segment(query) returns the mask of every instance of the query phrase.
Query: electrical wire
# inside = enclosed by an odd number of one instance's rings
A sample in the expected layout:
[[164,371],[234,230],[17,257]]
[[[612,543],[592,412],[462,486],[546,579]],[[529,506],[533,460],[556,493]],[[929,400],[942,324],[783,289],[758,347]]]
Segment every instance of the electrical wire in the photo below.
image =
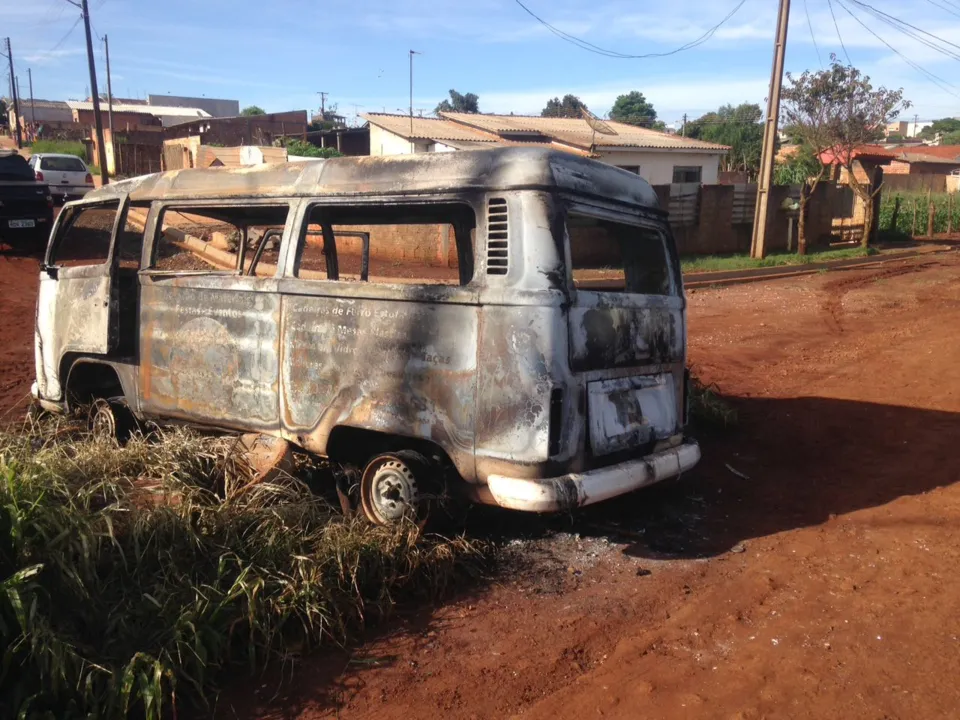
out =
[[859,24],[868,32],[885,45],[893,52],[913,68],[928,78],[946,92],[960,99],[960,94],[952,91],[948,88],[957,88],[942,78],[927,70],[904,55],[865,24],[845,5],[843,0],[836,0],[838,4]]
[[811,38],[815,48],[819,64],[822,70],[823,66],[822,59],[813,29],[808,7],[807,0],[804,0],[804,9]]
[[960,13],[958,13],[955,7],[950,5],[941,5],[934,1],[936,0],[927,0],[928,3],[957,17],[960,17]]
[[836,33],[848,65],[852,65],[852,62],[845,46],[843,42],[832,4],[832,0],[827,0],[829,9],[835,26]]
[[742,0],[719,22],[710,28],[699,37],[675,49],[660,53],[650,53],[635,55],[627,54],[601,47],[565,32],[547,22],[535,13],[520,0],[515,0],[516,4],[520,6],[524,11],[540,23],[556,36],[589,52],[616,59],[643,59],[669,56],[695,47],[702,44],[711,38],[721,26],[725,23],[745,4],[746,0]]
[[915,34],[919,33],[944,44],[960,50],[960,45],[940,37],[878,9],[861,0],[848,0],[866,11],[886,24],[891,26],[930,48],[938,51],[954,59],[960,60],[960,55],[939,46]]
[[67,40],[79,24],[83,17],[78,17],[74,23],[64,36],[47,52],[52,53],[61,47],[63,43]]

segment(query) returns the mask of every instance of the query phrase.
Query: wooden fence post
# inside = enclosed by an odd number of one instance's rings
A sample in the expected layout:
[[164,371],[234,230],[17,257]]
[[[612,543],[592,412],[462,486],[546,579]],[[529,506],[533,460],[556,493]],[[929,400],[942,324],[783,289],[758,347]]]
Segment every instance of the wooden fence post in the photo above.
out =
[[928,199],[928,214],[927,233],[927,237],[932,238],[934,234],[935,206],[933,202]]
[[914,238],[916,237],[917,225],[917,201],[914,197],[913,204],[913,217],[911,237]]
[[898,223],[898,217],[900,212],[901,204],[901,198],[898,194],[895,198],[895,205],[891,217],[891,221],[888,230],[892,232],[896,231]]
[[948,193],[947,196],[948,201],[947,230],[948,235],[952,234],[952,193]]

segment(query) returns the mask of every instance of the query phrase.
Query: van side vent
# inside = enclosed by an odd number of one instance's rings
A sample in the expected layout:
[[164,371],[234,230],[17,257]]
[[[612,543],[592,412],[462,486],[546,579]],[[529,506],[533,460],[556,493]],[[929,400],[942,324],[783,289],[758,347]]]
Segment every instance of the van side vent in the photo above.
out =
[[508,270],[508,238],[509,234],[508,225],[508,213],[506,199],[502,198],[491,198],[488,203],[487,232],[487,262],[486,273],[492,275],[506,275]]

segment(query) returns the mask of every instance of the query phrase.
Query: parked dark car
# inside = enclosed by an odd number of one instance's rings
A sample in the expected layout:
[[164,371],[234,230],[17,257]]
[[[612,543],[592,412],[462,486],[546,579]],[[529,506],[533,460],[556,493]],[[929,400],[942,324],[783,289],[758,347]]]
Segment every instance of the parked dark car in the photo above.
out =
[[27,249],[42,249],[46,245],[53,219],[53,199],[47,184],[36,180],[34,172],[24,158],[14,151],[0,151],[0,239],[15,247]]

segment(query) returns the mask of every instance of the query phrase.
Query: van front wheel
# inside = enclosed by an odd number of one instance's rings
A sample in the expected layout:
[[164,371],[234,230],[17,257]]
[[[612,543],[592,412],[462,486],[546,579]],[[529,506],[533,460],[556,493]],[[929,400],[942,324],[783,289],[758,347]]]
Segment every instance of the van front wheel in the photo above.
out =
[[429,481],[430,464],[421,454],[411,451],[399,451],[376,456],[365,466],[360,484],[360,494],[362,510],[367,519],[378,525],[391,525],[407,518],[422,525],[428,515],[428,501],[424,491],[425,484]]

